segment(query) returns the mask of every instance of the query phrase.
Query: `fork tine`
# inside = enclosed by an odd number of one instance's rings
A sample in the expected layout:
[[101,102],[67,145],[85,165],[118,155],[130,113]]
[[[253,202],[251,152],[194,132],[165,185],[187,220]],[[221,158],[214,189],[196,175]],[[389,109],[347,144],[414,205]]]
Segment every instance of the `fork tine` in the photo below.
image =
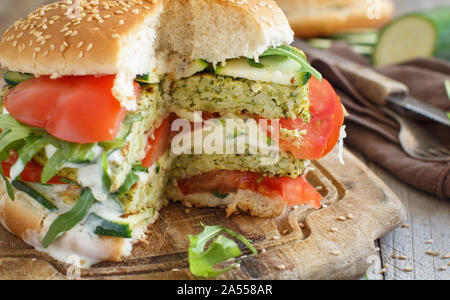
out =
[[437,150],[440,151],[440,152],[445,154],[450,155],[450,150],[444,147],[438,147]]
[[428,154],[432,154],[431,155],[436,157],[437,156],[449,156],[449,153],[446,151],[441,151],[444,149],[440,148],[429,148],[428,150]]

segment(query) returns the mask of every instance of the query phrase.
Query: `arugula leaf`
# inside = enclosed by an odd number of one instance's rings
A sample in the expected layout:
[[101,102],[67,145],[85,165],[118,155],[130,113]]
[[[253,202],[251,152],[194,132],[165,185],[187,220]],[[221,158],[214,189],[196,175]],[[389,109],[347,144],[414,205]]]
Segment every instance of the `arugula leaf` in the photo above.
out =
[[[51,143],[51,139],[45,137],[37,136],[30,136],[32,137],[26,138],[24,146],[19,149],[18,154],[19,157],[16,163],[10,168],[13,169],[20,175],[25,168],[26,164],[30,162],[34,156],[46,146]],[[14,179],[16,178],[11,178]]]
[[64,155],[63,151],[59,150],[47,161],[42,171],[41,178],[41,183],[45,184],[59,172],[65,163],[69,162],[69,159]]
[[41,182],[46,183],[54,176],[59,172],[65,163],[82,163],[89,162],[95,160],[96,156],[95,149],[97,144],[78,144],[61,141],[54,139],[54,144],[57,144],[58,151],[48,160],[43,169],[41,177]]
[[254,59],[248,58],[246,58],[246,60],[249,66],[250,65],[251,67],[258,68],[264,68],[264,65],[261,63],[257,63]]
[[141,161],[140,163],[133,166],[132,170],[135,172],[142,172],[147,173],[149,172],[148,168],[143,166]]
[[102,180],[104,185],[107,189],[109,191],[112,183],[111,179],[109,175],[109,168],[107,159],[108,153],[107,151],[104,151],[101,157],[103,173]]
[[72,209],[68,212],[59,216],[51,225],[43,241],[43,247],[47,248],[60,236],[74,227],[86,217],[89,211],[94,203],[95,199],[90,189],[85,189],[81,194],[80,198]]
[[0,129],[3,131],[0,136],[0,152],[2,151],[12,143],[25,138],[29,136],[32,132],[30,129],[23,126],[17,121],[9,115],[0,115]]
[[124,184],[120,187],[117,193],[120,196],[122,196],[128,192],[139,180],[139,176],[132,170],[128,175],[125,180]]
[[290,58],[302,65],[302,69],[307,72],[310,73],[320,81],[322,80],[322,75],[317,70],[313,68],[307,60],[305,55],[299,50],[293,47],[289,46],[280,46],[276,48],[270,48],[260,55],[260,57],[275,55],[277,55]]
[[216,190],[212,192],[213,195],[218,198],[223,199],[227,198],[229,195],[228,193],[224,194],[221,193],[217,190]]
[[14,180],[11,184],[19,190],[29,195],[44,207],[51,211],[59,209],[53,204],[53,203],[48,200],[38,192],[28,185],[22,181]]
[[12,202],[13,200],[14,202],[15,198],[14,190],[10,182],[6,177],[4,174],[3,169],[0,164],[0,174],[3,179],[5,183],[8,195],[10,198]]
[[[237,244],[232,240],[219,234],[224,231],[242,242],[251,250],[253,254],[257,254],[256,250],[245,237],[230,230],[224,227],[218,226],[206,226],[202,224],[204,231],[196,236],[189,235],[190,244],[189,253],[190,270],[195,276],[208,277],[214,277],[224,273],[234,268],[237,264],[234,264],[226,268],[220,270],[214,269],[214,265],[224,262],[232,258],[235,258],[241,255],[242,253]],[[217,238],[211,242],[206,252],[204,249],[207,243],[217,236]]]
[[61,182],[68,184],[75,185],[79,186],[79,183],[77,182],[63,177],[63,178],[60,179]]

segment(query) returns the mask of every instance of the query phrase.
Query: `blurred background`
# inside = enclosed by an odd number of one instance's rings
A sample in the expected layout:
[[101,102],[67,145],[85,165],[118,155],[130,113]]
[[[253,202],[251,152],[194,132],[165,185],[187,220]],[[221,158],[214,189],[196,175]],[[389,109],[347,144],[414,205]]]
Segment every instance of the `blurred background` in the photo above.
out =
[[[0,31],[2,32],[17,19],[25,15],[39,6],[46,3],[57,2],[52,0],[1,0],[0,9]],[[426,9],[431,8],[442,5],[449,4],[450,0],[394,0],[396,6],[396,10],[395,14],[399,15],[404,13],[422,9]]]

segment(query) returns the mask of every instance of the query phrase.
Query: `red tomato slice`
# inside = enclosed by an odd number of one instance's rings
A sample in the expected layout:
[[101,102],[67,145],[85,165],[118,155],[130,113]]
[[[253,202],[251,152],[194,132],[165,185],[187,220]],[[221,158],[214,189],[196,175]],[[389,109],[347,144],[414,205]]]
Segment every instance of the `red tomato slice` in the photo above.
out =
[[172,135],[171,134],[171,124],[173,119],[172,115],[163,120],[163,121],[159,128],[155,130],[154,134],[149,137],[146,157],[143,159],[142,165],[146,167],[150,167],[157,162],[159,158],[167,152],[170,147],[171,139]]
[[331,151],[337,144],[344,119],[344,114],[341,102],[339,98],[329,82],[324,79],[320,82],[313,76],[309,82],[310,88],[310,92],[309,96],[311,105],[310,109],[312,117],[310,123],[305,123],[300,119],[293,120],[281,119],[280,121],[281,127],[291,130],[305,130],[308,132],[294,142],[282,140],[280,140],[280,147],[285,150],[291,152],[297,159],[306,159],[310,160],[319,159],[323,157]]
[[[68,76],[57,79],[50,79],[48,76],[30,79],[14,87],[5,97],[5,105],[10,114],[16,119],[28,125],[45,128],[50,134],[62,140],[78,143],[91,143],[111,140],[116,137],[121,127],[126,111],[114,97],[111,91],[115,76],[109,75],[100,77],[90,76]],[[136,92],[139,93],[139,85],[135,83]]]
[[[20,177],[23,181],[41,183],[42,166],[33,160],[26,165],[25,168],[21,174]],[[10,158],[2,162],[2,168],[4,173],[6,177],[10,178],[10,170],[11,168],[17,160],[18,156],[16,152],[12,150]],[[60,176],[54,176],[47,184],[63,184]]]
[[217,191],[224,194],[241,189],[248,189],[274,199],[280,197],[282,201],[291,206],[307,204],[318,210],[321,206],[320,203],[322,196],[309,184],[304,176],[295,179],[291,178],[271,178],[265,177],[261,179],[261,174],[257,173],[236,171],[213,171],[188,178],[178,180],[178,185],[181,191],[185,195]]

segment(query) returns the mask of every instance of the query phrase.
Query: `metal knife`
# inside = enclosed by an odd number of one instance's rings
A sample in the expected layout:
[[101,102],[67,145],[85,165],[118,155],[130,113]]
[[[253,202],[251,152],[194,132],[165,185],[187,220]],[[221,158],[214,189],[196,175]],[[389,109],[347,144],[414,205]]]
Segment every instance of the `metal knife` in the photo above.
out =
[[365,66],[356,63],[347,59],[326,51],[314,48],[305,42],[297,39],[294,45],[305,52],[310,58],[319,59],[338,68],[352,83],[357,90],[366,98],[376,104],[384,106],[393,105],[399,106],[412,111],[450,127],[450,121],[445,112],[435,107],[417,99],[409,95],[409,90],[407,86],[397,81],[387,77]]

